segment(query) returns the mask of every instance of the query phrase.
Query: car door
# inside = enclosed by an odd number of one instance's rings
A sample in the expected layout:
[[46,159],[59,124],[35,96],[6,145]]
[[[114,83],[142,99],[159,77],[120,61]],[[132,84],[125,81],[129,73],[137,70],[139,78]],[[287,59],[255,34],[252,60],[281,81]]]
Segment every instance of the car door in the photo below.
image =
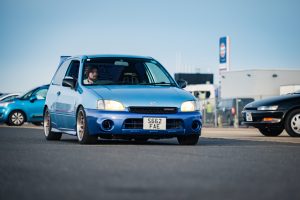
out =
[[28,121],[35,122],[43,121],[43,110],[45,102],[46,95],[48,90],[48,86],[44,86],[46,87],[41,87],[34,91],[28,100],[25,102],[26,106]]
[[66,60],[60,65],[53,78],[50,85],[47,96],[47,105],[50,112],[51,119],[51,123],[53,128],[59,129],[62,127],[61,116],[61,106],[58,102],[58,97],[59,97],[61,93],[60,92],[62,85],[62,81],[70,64],[72,60],[68,59],[69,60]]
[[[58,91],[60,94],[57,99],[57,102],[60,107],[60,118],[61,128],[65,131],[71,131],[68,133],[72,134],[75,134],[76,116],[76,109],[77,97],[78,93],[76,89],[76,87],[72,88],[65,86],[62,85]],[[73,78],[77,83],[79,70],[80,62],[79,60],[72,60],[64,77]]]

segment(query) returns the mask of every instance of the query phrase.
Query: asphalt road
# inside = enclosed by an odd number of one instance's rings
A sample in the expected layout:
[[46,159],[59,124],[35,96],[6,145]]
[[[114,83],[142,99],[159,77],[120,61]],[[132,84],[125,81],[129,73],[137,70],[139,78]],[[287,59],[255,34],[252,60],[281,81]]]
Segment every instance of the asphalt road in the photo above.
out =
[[40,129],[0,127],[0,200],[18,199],[52,199],[131,199],[231,199],[282,199],[300,199],[300,145],[296,143],[268,142],[264,141],[252,141],[240,139],[229,139],[201,137],[197,146],[178,146],[176,139],[166,140],[152,140],[145,144],[137,144],[133,142],[104,140],[95,145],[79,145],[74,137],[64,136],[61,141],[46,141]]

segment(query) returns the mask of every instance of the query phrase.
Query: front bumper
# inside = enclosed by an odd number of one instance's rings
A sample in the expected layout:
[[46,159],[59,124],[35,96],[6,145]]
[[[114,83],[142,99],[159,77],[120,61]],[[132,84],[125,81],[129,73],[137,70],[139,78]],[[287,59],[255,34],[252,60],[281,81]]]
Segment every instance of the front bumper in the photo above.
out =
[[[243,120],[242,124],[255,127],[257,128],[264,127],[271,127],[269,126],[276,127],[282,127],[284,122],[283,123],[283,119],[285,114],[283,111],[267,111],[249,110],[246,110],[242,111]],[[252,121],[247,121],[246,113],[250,113],[252,117]]]
[[[88,128],[89,134],[94,135],[110,135],[133,136],[146,136],[169,137],[173,137],[183,135],[196,134],[200,135],[202,126],[202,117],[200,112],[179,112],[175,114],[143,114],[133,113],[126,111],[103,111],[92,109],[85,109]],[[167,130],[145,130],[142,128],[140,123],[143,117],[160,117],[167,118]],[[103,125],[103,120],[109,120],[113,121],[113,127],[109,130],[104,130]],[[192,129],[193,122],[198,121],[199,125],[195,130],[195,125]]]

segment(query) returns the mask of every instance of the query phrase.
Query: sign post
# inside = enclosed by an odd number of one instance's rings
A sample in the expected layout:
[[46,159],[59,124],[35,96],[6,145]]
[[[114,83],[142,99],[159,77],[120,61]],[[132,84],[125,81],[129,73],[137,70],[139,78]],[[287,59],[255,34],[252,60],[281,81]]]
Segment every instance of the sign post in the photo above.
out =
[[225,71],[229,71],[230,69],[230,39],[227,35],[226,37],[221,37],[219,41],[219,72]]
[[[222,72],[229,71],[230,69],[230,40],[229,36],[223,36],[225,37],[220,37],[219,42],[219,83],[218,98],[221,98],[221,80]],[[217,114],[217,109],[215,109],[215,126],[217,126],[217,119],[218,119]],[[218,102],[216,98],[216,106]],[[223,121],[221,120],[219,120],[219,121]]]

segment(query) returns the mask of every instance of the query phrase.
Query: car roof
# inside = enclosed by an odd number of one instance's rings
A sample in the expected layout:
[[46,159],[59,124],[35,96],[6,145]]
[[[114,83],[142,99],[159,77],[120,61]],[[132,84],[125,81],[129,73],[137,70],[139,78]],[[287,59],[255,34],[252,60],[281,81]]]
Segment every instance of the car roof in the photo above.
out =
[[0,97],[4,96],[8,96],[19,95],[22,93],[8,93],[3,95]]
[[80,58],[84,59],[91,58],[124,58],[141,59],[153,59],[152,57],[148,56],[129,55],[115,54],[96,54],[92,55],[81,55],[69,57],[70,58]]
[[10,93],[8,93],[0,93],[0,97],[6,95]]
[[0,94],[0,99],[5,98],[11,96],[16,96],[17,95],[18,96],[22,94],[20,93],[9,93],[1,95]]

